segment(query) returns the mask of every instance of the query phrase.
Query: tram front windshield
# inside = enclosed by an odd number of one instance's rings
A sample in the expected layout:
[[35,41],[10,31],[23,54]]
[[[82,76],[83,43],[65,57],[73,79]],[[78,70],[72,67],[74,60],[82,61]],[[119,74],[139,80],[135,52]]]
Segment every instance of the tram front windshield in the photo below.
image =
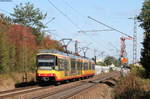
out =
[[52,55],[39,55],[37,58],[37,66],[40,67],[54,67],[56,63],[56,57]]

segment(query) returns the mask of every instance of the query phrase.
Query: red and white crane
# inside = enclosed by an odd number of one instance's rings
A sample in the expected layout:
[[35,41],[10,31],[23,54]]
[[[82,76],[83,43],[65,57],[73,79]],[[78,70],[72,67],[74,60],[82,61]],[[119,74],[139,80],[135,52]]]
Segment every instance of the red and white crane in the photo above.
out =
[[88,18],[106,27],[110,29],[120,33],[124,35],[125,36],[127,37],[122,37],[120,38],[121,42],[121,46],[120,55],[120,60],[122,65],[126,65],[128,62],[127,54],[126,49],[125,39],[126,40],[133,40],[133,37],[125,33],[120,31],[120,30],[114,28],[99,21],[89,16],[88,17]]
[[128,63],[127,53],[126,50],[126,46],[125,41],[128,40],[132,40],[132,38],[130,37],[121,37],[120,39],[121,43],[120,41],[121,44],[120,57],[121,64],[123,65]]

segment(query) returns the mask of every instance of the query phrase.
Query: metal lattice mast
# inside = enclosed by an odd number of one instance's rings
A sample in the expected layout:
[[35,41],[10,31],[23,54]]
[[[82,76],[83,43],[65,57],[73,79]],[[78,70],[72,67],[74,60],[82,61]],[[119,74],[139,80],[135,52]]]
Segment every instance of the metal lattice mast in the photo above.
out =
[[137,58],[137,20],[136,22],[137,16],[135,16],[134,19],[134,27],[133,40],[133,64],[136,62]]

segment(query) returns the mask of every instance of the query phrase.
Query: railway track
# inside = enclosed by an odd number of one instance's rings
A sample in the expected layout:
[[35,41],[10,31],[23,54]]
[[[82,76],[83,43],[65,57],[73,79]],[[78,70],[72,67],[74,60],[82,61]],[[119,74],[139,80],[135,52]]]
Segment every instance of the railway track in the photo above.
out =
[[4,92],[0,93],[0,99],[5,99],[7,98],[12,99],[16,98],[14,99],[65,99],[77,94],[84,90],[88,90],[87,89],[92,87],[99,83],[100,82],[104,81],[116,76],[117,75],[119,74],[117,73],[111,73],[107,74],[103,75],[105,76],[91,78],[89,79],[82,80],[75,82],[65,84],[57,86],[53,86],[41,87],[38,86],[24,89],[14,90],[6,92]]
[[7,98],[8,97],[15,96],[21,94],[27,93],[38,90],[42,90],[46,88],[50,88],[49,87],[45,87],[35,86],[31,86],[33,87],[19,88],[15,89],[6,91],[0,92],[0,99]]
[[32,98],[33,99],[66,99],[71,97],[83,91],[95,86],[96,85],[103,81],[111,79],[111,78],[116,76],[116,74],[113,74],[113,75],[102,77],[104,78],[99,78],[92,81],[83,81],[78,85],[74,86],[59,90],[60,91],[54,91],[56,92],[46,94]]

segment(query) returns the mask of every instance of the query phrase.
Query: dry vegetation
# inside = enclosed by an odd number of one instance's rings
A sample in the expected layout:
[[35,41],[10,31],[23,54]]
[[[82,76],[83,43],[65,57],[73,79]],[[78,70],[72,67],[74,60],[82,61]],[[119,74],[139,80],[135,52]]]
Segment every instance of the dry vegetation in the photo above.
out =
[[89,89],[82,92],[77,95],[74,96],[68,99],[112,99],[112,94],[111,94],[113,89],[114,88],[112,88],[105,84],[99,84],[95,86],[94,87]]
[[116,99],[150,99],[150,79],[145,79],[141,77],[139,71],[138,73],[134,71],[135,72],[131,72],[128,76],[121,78],[116,87],[114,90],[114,94],[115,92],[114,97]]
[[0,75],[0,91],[4,91],[8,90],[13,89],[16,87],[14,86],[15,84],[14,80],[7,75]]
[[25,76],[24,73],[10,72],[12,73],[6,74],[1,74],[0,77],[0,91],[4,91],[14,89],[15,87],[19,87],[20,85],[20,87],[24,85],[23,84],[25,85],[26,83],[26,85],[32,83],[30,82],[35,82],[35,73],[32,72],[28,73],[27,74],[27,78],[25,81],[24,76]]

